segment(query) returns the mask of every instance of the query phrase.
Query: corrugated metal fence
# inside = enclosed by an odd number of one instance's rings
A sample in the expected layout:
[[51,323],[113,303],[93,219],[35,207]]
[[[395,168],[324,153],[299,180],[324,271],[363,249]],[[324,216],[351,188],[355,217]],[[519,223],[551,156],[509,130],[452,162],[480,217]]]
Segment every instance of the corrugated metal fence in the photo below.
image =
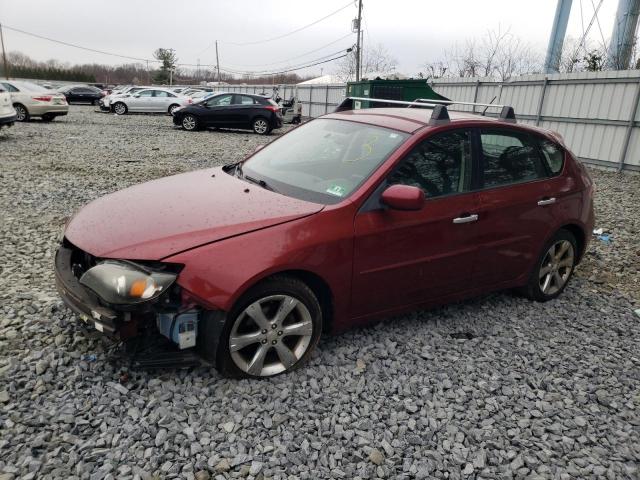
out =
[[[637,105],[640,98],[640,71],[609,71],[568,74],[523,76],[508,82],[497,82],[490,79],[437,79],[430,83],[438,93],[455,100],[482,103],[506,104],[514,107],[519,122],[538,126],[559,132],[573,151],[585,162],[620,169],[640,171],[640,110]],[[344,99],[345,85],[301,85],[297,87],[304,116],[317,117],[333,110]],[[259,86],[224,86],[225,90],[253,93],[272,92],[273,85]],[[280,97],[287,99],[292,96],[295,87],[290,85],[279,85]],[[480,108],[460,107],[459,110],[481,112]]]

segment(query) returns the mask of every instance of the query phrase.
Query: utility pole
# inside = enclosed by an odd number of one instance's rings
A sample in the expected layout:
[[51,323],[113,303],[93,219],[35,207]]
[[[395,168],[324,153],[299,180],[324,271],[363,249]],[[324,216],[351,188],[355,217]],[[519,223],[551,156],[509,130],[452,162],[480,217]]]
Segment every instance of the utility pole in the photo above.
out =
[[217,39],[215,43],[216,49],[216,55],[217,73],[217,79],[218,85],[220,82],[220,72],[219,61],[218,48],[218,44]]
[[558,0],[551,33],[549,40],[544,66],[544,73],[557,73],[559,69],[563,45],[572,4],[572,0]]
[[362,4],[362,0],[358,0],[358,7],[357,30],[357,36],[356,59],[356,82],[360,81],[361,67],[361,26]]
[[150,85],[150,79],[149,64],[149,60],[146,60],[146,64],[147,80],[147,85]]
[[0,23],[0,42],[2,45],[3,64],[4,66],[4,74],[6,79],[9,79],[9,75],[8,64],[6,56],[4,41],[2,29],[2,25]]

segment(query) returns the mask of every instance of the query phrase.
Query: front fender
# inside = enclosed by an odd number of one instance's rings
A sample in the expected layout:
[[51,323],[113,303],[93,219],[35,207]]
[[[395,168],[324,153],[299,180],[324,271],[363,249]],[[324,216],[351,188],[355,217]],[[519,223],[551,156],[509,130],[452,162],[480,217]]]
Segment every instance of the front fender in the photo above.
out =
[[334,306],[334,318],[337,322],[347,317],[350,302],[353,246],[353,208],[326,209],[308,217],[230,238],[175,255],[164,260],[185,265],[178,279],[178,284],[208,305],[224,311],[229,311],[243,293],[261,280],[274,274],[289,270],[295,270],[311,272],[324,280],[329,286],[333,294]]

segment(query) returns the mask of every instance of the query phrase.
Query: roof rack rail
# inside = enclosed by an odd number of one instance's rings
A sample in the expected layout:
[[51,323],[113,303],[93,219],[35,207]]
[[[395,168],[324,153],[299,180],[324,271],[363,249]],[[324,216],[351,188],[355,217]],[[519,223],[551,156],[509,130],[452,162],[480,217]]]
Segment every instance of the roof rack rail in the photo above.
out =
[[448,105],[454,105],[477,106],[489,108],[500,108],[499,119],[506,122],[515,123],[516,119],[515,113],[513,107],[505,105],[458,101],[452,100],[418,99],[411,101],[405,101],[386,99],[358,97],[346,97],[334,111],[339,112],[349,110],[353,110],[356,101],[365,101],[375,103],[381,103],[403,105],[410,107],[415,106],[433,109],[429,122],[430,125],[439,125],[450,121],[447,108]]

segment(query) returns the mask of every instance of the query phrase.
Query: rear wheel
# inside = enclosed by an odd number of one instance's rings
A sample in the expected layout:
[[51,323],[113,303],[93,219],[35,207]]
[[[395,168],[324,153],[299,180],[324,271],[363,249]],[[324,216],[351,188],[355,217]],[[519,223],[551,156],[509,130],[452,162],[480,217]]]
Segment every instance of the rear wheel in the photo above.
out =
[[307,361],[320,338],[322,323],[322,314],[318,300],[307,285],[296,279],[283,276],[278,276],[264,281],[246,293],[229,313],[219,341],[217,365],[220,372],[228,376],[241,377],[269,377],[293,370]]
[[17,121],[25,122],[30,120],[30,116],[25,106],[21,104],[13,104],[15,111],[16,109],[17,117]]
[[96,99],[91,103],[95,106],[99,106],[99,99]]
[[50,113],[47,113],[42,115],[42,120],[45,122],[50,122],[54,120],[55,119],[55,115]]
[[550,241],[545,246],[527,285],[522,292],[530,299],[543,302],[553,299],[560,295],[567,285],[573,273],[577,257],[577,247],[574,235],[565,229],[558,231]]
[[125,104],[121,102],[117,102],[113,107],[114,111],[117,115],[122,115],[126,114],[128,110],[126,105]]
[[188,114],[183,117],[183,118],[181,123],[183,128],[188,131],[194,131],[198,129],[198,121],[197,119],[194,115]]
[[252,127],[254,132],[258,134],[263,135],[268,134],[270,131],[269,124],[268,122],[265,118],[261,117],[257,117],[252,123]]
[[181,106],[177,104],[173,104],[169,106],[168,113],[173,116],[175,110]]

